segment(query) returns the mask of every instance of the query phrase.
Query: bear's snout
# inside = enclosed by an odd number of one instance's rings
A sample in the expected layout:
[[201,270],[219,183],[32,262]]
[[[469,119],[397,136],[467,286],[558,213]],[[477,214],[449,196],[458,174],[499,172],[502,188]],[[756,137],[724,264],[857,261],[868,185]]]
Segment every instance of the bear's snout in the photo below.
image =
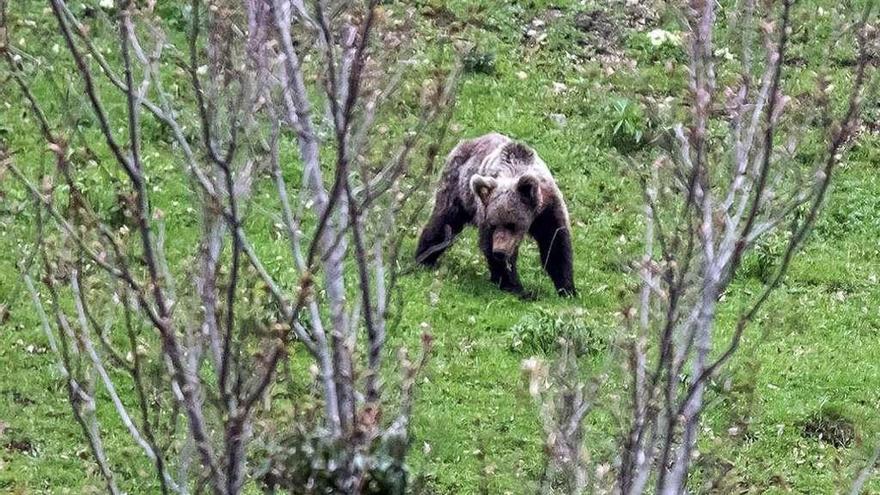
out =
[[506,259],[511,257],[515,253],[518,243],[517,238],[515,234],[504,229],[499,228],[493,233],[492,242],[492,252],[494,257],[501,259]]

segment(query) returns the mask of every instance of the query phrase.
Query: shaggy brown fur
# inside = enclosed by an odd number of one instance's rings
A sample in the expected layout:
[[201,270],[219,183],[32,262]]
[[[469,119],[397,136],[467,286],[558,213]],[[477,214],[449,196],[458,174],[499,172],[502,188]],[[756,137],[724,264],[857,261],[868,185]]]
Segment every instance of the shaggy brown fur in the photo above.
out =
[[570,226],[567,209],[561,192],[546,165],[531,148],[500,134],[493,133],[471,140],[463,141],[449,154],[436,196],[432,216],[422,231],[416,252],[416,259],[422,264],[433,265],[468,223],[476,225],[480,232],[480,245],[490,269],[491,280],[504,290],[527,296],[519,280],[516,268],[519,245],[527,233],[537,241],[543,266],[561,295],[575,294]]

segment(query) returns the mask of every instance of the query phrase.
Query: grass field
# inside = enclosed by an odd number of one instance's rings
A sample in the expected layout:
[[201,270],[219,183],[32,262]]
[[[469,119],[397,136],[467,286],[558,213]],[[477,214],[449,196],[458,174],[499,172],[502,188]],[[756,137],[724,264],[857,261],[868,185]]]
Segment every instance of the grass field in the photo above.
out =
[[[640,191],[612,137],[618,125],[631,137],[646,125],[633,102],[643,97],[679,99],[685,86],[681,51],[671,46],[652,47],[646,32],[657,27],[678,31],[674,19],[646,6],[622,2],[466,0],[390,2],[383,6],[392,17],[408,8],[419,14],[413,31],[420,57],[448,61],[453,42],[473,43],[445,150],[459,139],[497,130],[530,143],[553,170],[569,204],[574,231],[576,299],[559,299],[537,263],[537,250],[529,244],[519,258],[523,284],[540,292],[536,302],[524,302],[491,286],[472,229],[447,253],[436,271],[418,271],[403,280],[407,311],[388,348],[415,347],[425,326],[435,335],[435,352],[418,390],[411,469],[426,494],[531,493],[541,472],[543,441],[534,403],[525,391],[520,369],[522,360],[542,351],[534,335],[567,322],[594,336],[596,350],[584,357],[585,370],[602,370],[618,377],[619,310],[630,302],[635,282],[627,268],[640,249]],[[726,472],[716,493],[834,493],[843,489],[880,435],[880,178],[880,136],[876,133],[880,104],[868,102],[866,126],[843,163],[819,225],[785,281],[745,339],[743,350],[711,388],[694,491],[708,491],[698,483]],[[9,314],[0,318],[0,493],[97,493],[103,490],[78,426],[73,422],[64,390],[15,264],[28,254],[34,215],[14,209],[25,196],[9,177],[0,176],[0,307]],[[821,55],[840,19],[857,8],[845,2],[804,0],[795,9],[797,63],[785,83],[796,88],[816,69],[829,69],[836,80],[846,80],[847,61]],[[181,209],[189,190],[177,179],[172,153],[157,144],[148,156],[155,205],[169,215],[171,250],[191,244],[198,230],[194,215]],[[16,151],[20,163],[34,173],[51,165],[51,155],[39,145],[33,122],[18,103],[20,97],[0,76],[0,138]],[[69,64],[50,47],[61,42],[41,3],[29,0],[13,6],[10,40],[24,51]],[[781,246],[771,241],[756,248],[723,304],[719,328],[728,333],[739,308],[758,291]],[[587,451],[611,463],[620,419],[614,414],[624,385],[615,378],[600,391],[606,406],[587,420]],[[149,492],[135,480],[148,469],[118,424],[104,432],[115,464],[126,463],[128,493]],[[267,258],[286,249],[257,220],[249,232]],[[41,70],[34,89],[45,95],[71,84],[69,74]],[[87,185],[109,199],[105,180],[98,173]],[[828,441],[829,434],[852,427],[841,441]],[[48,109],[55,122],[63,122],[61,106]],[[631,154],[637,160],[649,160],[652,149]],[[407,245],[411,250],[419,227],[414,225]],[[880,493],[880,481],[875,480],[867,493]]]

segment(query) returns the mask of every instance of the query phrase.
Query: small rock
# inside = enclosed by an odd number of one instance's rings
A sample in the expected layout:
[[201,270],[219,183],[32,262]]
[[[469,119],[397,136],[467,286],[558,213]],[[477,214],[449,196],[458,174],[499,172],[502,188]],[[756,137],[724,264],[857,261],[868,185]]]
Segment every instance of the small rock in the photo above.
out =
[[524,80],[528,78],[528,74],[526,72],[522,71],[518,71],[516,74],[516,77],[521,80]]
[[556,113],[552,113],[547,116],[557,127],[562,128],[567,127],[567,118],[564,114]]

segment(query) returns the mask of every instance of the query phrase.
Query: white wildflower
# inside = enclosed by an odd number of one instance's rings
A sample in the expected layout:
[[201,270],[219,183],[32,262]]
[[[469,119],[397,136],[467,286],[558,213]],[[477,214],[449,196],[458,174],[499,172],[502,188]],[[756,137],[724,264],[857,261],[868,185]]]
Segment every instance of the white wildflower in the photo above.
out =
[[714,52],[714,55],[719,58],[722,58],[728,61],[732,61],[735,59],[735,55],[727,48],[725,47],[719,49]]
[[681,43],[681,38],[679,34],[660,29],[655,29],[647,33],[650,41],[653,46],[660,46],[667,43],[677,46]]

